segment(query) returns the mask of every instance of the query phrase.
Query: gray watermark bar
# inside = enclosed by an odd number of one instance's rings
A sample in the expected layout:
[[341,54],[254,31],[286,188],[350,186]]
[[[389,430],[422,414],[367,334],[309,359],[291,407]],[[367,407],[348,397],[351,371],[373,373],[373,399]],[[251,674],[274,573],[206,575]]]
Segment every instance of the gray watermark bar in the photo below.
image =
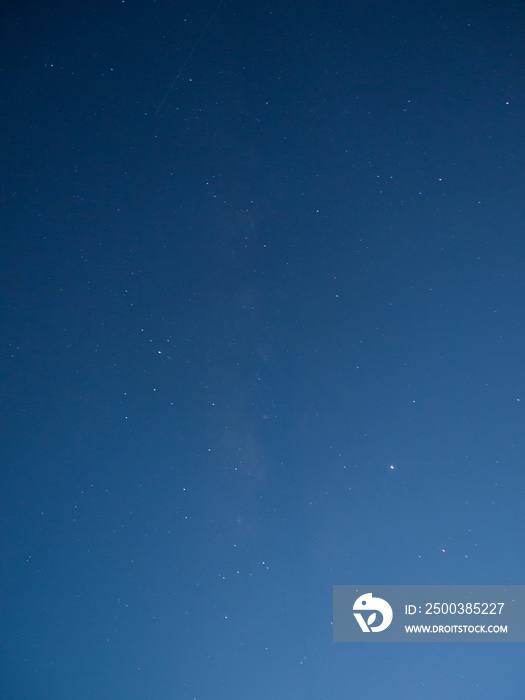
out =
[[525,585],[451,585],[447,586],[415,585],[334,585],[333,590],[333,642],[525,642]]

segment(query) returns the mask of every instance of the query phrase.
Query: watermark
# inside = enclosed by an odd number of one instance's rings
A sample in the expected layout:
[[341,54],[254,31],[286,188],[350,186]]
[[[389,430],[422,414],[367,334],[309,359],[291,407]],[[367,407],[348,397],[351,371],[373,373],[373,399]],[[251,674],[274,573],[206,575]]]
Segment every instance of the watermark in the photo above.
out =
[[525,642],[525,585],[451,586],[419,586],[335,585],[333,589],[333,642]]

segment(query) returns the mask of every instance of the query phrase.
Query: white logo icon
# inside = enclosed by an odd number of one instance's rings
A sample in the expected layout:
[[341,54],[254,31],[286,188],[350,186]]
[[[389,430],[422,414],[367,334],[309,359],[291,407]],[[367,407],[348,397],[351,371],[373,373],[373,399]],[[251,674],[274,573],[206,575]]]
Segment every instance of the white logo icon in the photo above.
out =
[[[391,624],[393,617],[393,612],[391,607],[388,602],[383,599],[377,597],[373,597],[372,593],[367,593],[359,597],[355,602],[353,608],[355,617],[360,627],[363,632],[379,632],[384,630]],[[380,612],[382,617],[382,623],[374,626],[377,616],[377,611]],[[367,618],[366,623],[363,615],[359,611],[373,611]]]

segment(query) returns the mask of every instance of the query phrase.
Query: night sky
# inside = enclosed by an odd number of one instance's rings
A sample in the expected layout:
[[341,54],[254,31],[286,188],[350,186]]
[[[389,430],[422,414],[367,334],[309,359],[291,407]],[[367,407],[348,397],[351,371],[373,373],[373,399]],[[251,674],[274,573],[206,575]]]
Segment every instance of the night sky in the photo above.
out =
[[2,384],[0,697],[4,700],[476,700],[524,698],[523,644],[333,644],[331,591],[334,584],[525,584],[525,10],[521,2],[293,0],[81,1],[5,3],[1,16],[0,173]]

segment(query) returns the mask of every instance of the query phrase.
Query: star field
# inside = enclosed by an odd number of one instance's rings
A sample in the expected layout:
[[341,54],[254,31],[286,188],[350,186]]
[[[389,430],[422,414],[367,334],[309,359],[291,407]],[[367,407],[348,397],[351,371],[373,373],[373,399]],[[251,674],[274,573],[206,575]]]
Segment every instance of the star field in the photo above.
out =
[[522,698],[523,677],[520,645],[461,644],[351,645],[332,642],[332,586],[338,584],[519,584],[523,582],[524,342],[523,136],[524,14],[519,4],[266,3],[247,5],[231,0],[191,5],[141,0],[84,4],[13,4],[4,11],[1,193],[3,317],[2,526],[2,699],[161,700],[402,698],[408,700]]

